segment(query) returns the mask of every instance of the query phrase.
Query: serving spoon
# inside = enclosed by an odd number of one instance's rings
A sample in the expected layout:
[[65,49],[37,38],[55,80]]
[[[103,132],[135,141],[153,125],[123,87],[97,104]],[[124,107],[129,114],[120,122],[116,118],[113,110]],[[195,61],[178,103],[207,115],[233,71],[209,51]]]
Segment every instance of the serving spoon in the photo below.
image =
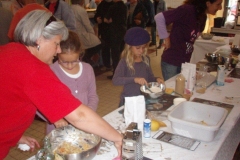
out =
[[145,88],[152,93],[153,93],[155,92],[151,91],[149,87],[145,84]]

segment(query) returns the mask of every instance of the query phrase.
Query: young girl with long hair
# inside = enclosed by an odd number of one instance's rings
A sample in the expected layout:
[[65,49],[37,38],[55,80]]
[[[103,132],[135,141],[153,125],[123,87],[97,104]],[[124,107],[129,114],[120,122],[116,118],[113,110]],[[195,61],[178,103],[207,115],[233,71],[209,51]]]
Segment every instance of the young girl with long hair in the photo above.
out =
[[163,83],[163,79],[156,77],[154,77],[150,64],[150,60],[148,56],[147,57],[147,52],[148,44],[150,40],[150,37],[148,32],[142,28],[138,27],[134,27],[130,29],[129,29],[126,34],[124,38],[125,43],[126,43],[124,51],[122,53],[120,62],[119,62],[113,77],[113,84],[116,85],[123,85],[123,91],[121,95],[119,107],[120,106],[124,105],[124,99],[125,97],[129,97],[141,95],[140,90],[141,85],[145,85],[149,82],[154,82]]

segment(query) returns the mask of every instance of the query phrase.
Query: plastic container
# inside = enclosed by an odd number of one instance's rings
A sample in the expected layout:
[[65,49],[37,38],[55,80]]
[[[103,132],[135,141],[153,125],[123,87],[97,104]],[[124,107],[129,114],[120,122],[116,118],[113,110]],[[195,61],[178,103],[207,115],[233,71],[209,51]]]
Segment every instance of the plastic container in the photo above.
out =
[[217,77],[216,84],[220,86],[224,86],[225,80],[225,66],[223,65],[218,65],[217,72]]
[[175,92],[180,95],[183,95],[184,94],[185,86],[185,76],[184,78],[183,73],[182,75],[181,73],[177,75],[176,78]]
[[174,133],[202,141],[204,141],[208,142],[213,140],[217,133],[220,127],[224,121],[226,117],[228,112],[226,109],[219,107],[203,104],[195,102],[183,102],[179,104],[169,113],[168,118],[170,120],[172,128]]
[[144,138],[150,138],[151,136],[151,120],[149,119],[145,119],[143,123],[144,123],[143,131],[144,135]]

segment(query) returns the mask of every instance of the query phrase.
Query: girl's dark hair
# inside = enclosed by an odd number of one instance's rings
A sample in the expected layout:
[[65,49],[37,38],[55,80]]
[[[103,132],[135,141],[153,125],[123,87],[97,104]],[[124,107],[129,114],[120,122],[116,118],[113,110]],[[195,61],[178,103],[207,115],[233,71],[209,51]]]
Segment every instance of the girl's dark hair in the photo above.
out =
[[205,13],[207,8],[206,3],[206,2],[210,1],[208,2],[213,3],[218,0],[186,0],[182,3],[185,4],[194,5],[196,8],[197,13],[197,17],[199,18],[204,15],[206,15],[206,13]]
[[77,53],[80,53],[81,47],[80,39],[79,38],[77,34],[77,33],[74,32],[69,30],[69,34],[68,38],[64,41],[62,41],[60,42],[60,46],[62,50],[62,52],[68,52],[70,50]]

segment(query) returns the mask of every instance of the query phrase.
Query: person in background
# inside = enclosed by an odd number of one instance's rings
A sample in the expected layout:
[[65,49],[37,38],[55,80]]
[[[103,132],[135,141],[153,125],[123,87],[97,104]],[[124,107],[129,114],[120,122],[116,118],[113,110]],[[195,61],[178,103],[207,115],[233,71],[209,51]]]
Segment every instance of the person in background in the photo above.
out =
[[8,32],[8,36],[11,41],[15,40],[14,39],[14,31],[19,21],[28,13],[34,10],[38,10],[37,9],[48,11],[48,9],[41,5],[36,2],[36,0],[22,0],[22,2],[24,2],[25,6],[24,4],[23,8],[19,9],[15,14],[11,22]]
[[110,28],[109,29],[110,33],[111,51],[111,55],[113,71],[113,75],[107,77],[108,79],[112,79],[113,76],[116,68],[120,59],[120,56],[122,51],[124,47],[124,36],[126,32],[127,28],[127,8],[125,4],[124,4],[122,0],[112,0],[114,1],[114,5],[110,6],[110,7],[106,16],[106,18],[104,18],[104,22],[110,24]]
[[[71,31],[69,31],[69,36],[67,40],[63,41],[61,41],[60,45],[62,52],[57,54],[58,59],[55,63],[50,66],[52,70],[57,76],[60,80],[63,83],[70,89],[73,96],[78,99],[84,104],[91,108],[94,111],[98,110],[97,109],[99,100],[96,91],[96,85],[94,72],[92,67],[88,64],[84,62],[79,61],[79,58],[81,54],[81,46],[80,41],[78,36],[75,32]],[[68,125],[68,123],[65,119],[61,119],[53,124],[47,124],[47,134],[51,131],[56,127],[62,127],[66,125]]]
[[98,6],[101,2],[103,0],[95,0],[96,5]]
[[101,1],[97,8],[94,18],[94,19],[98,26],[98,35],[102,41],[103,45],[102,50],[102,56],[103,64],[104,66],[106,71],[110,71],[111,69],[111,60],[110,62],[111,55],[110,44],[111,46],[110,36],[111,38],[110,29],[110,24],[104,22],[104,18],[105,18],[108,12],[108,9],[114,4],[112,0],[105,0]]
[[154,12],[154,8],[153,4],[151,0],[139,0],[139,2],[143,4],[147,11],[149,19],[148,17],[148,21],[146,25],[147,27],[151,27],[154,22],[154,16],[155,16]]
[[140,27],[145,28],[149,19],[149,17],[146,9],[142,3],[137,0],[130,0],[128,1],[131,3],[127,4],[128,10],[128,14],[127,27],[128,29],[132,27]]
[[59,21],[49,12],[41,10],[33,10],[20,20],[16,28],[14,34],[15,42],[9,43],[0,47],[0,83],[1,81],[0,91],[0,121],[5,123],[1,123],[0,138],[0,159],[4,159],[7,155],[11,147],[15,146],[22,136],[24,132],[31,124],[37,110],[41,113],[52,123],[64,118],[69,123],[77,128],[90,133],[95,134],[110,141],[113,141],[117,149],[119,157],[121,156],[122,136],[102,118],[90,108],[83,104],[71,94],[70,89],[60,81],[50,68],[53,58],[57,53],[61,53],[60,42],[67,39],[68,35],[68,30],[62,21]]
[[89,3],[85,5],[85,8],[88,9],[96,9],[97,7],[97,3],[96,5],[95,0],[89,0]]
[[69,30],[75,31],[76,29],[76,23],[75,18],[73,12],[71,8],[65,1],[61,0],[49,0],[45,3],[45,7],[49,9],[55,17],[63,21]]
[[86,50],[85,51],[85,53],[82,59],[83,61],[88,63],[92,65],[94,65],[94,63],[92,59],[91,59],[95,54],[99,54],[102,48],[102,45],[100,39],[96,36],[93,28],[91,25],[87,12],[84,8],[83,6],[84,4],[84,0],[71,0],[72,3],[71,8],[73,11],[76,21],[76,32],[78,35],[80,39],[82,45],[82,49]]
[[0,16],[1,14],[0,23],[0,45],[2,45],[7,44],[10,40],[7,35],[11,22],[13,16],[12,12],[7,9],[2,7],[2,3],[0,0]]
[[[217,11],[222,9],[222,0],[185,0],[183,5],[179,6],[178,8],[159,13],[155,17],[158,33],[161,38],[165,39],[165,45],[164,43],[165,48],[162,55],[161,62],[162,73],[165,81],[181,72],[181,64],[186,62],[190,62],[190,60],[193,50],[193,45],[195,41],[199,35],[204,29],[207,17],[207,13],[210,14],[215,15]],[[172,23],[173,24],[170,36],[168,33],[166,26]]]
[[124,51],[122,52],[121,59],[117,67],[112,81],[114,85],[123,85],[123,91],[121,94],[119,107],[120,106],[124,105],[124,98],[127,97],[136,96],[141,95],[140,90],[141,85],[145,85],[149,82],[154,82],[163,83],[163,80],[160,78],[154,77],[152,70],[150,66],[150,59],[147,55],[147,50],[148,44],[150,40],[150,36],[148,32],[142,28],[140,27],[134,27],[128,30],[127,30],[126,34],[124,38],[125,43],[126,43]]
[[[155,0],[153,1],[154,11],[154,15],[155,15],[162,12],[167,10],[166,3],[164,0]],[[149,46],[156,45],[156,25],[155,21],[154,21],[151,28],[151,35],[152,41]],[[159,47],[158,45],[157,49],[160,49],[163,43],[163,40],[160,36]]]
[[13,15],[15,15],[15,14],[19,9],[23,8],[24,4],[24,0],[12,0],[12,2],[10,6],[10,9]]

